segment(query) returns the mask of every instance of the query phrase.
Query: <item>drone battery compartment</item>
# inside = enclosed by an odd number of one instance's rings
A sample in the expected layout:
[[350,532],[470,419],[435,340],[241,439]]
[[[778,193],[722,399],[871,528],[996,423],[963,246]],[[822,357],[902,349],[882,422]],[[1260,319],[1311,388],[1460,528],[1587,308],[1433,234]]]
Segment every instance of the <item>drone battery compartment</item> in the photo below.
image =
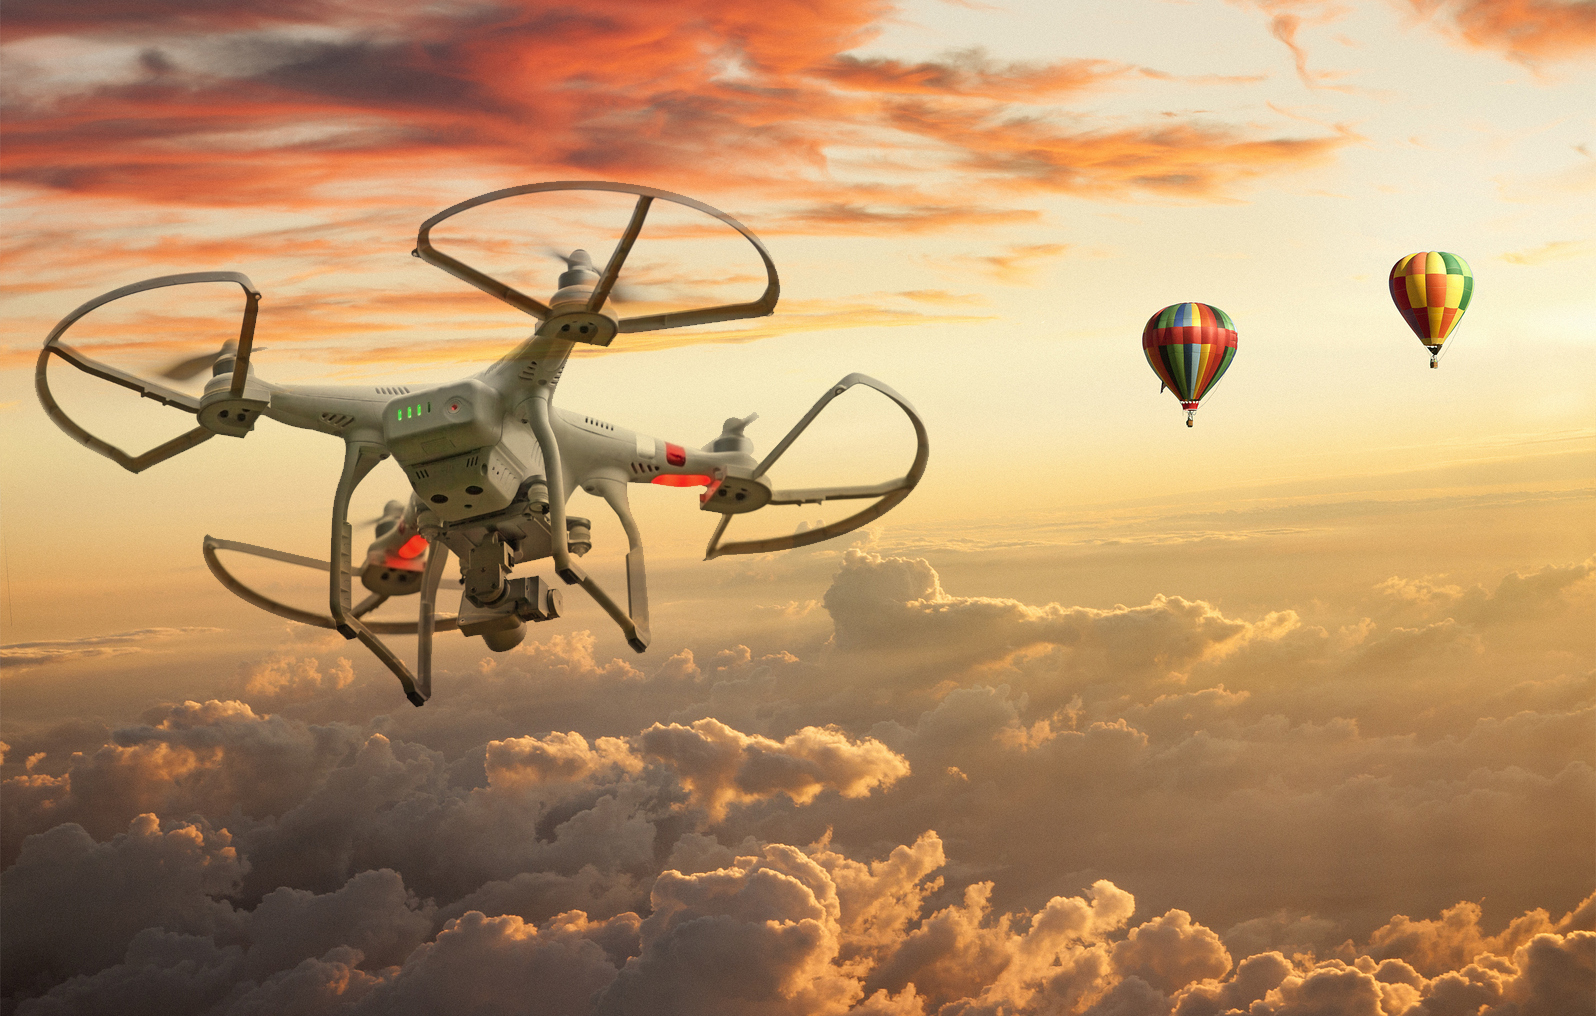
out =
[[384,444],[399,462],[407,466],[446,458],[497,444],[501,438],[503,415],[498,392],[475,378],[429,390],[405,394],[390,401],[383,412]]
[[511,504],[523,476],[499,446],[503,424],[501,399],[495,390],[475,378],[429,390],[409,393],[391,400],[383,410],[384,444],[404,468],[418,496],[444,521],[455,521],[501,510]]

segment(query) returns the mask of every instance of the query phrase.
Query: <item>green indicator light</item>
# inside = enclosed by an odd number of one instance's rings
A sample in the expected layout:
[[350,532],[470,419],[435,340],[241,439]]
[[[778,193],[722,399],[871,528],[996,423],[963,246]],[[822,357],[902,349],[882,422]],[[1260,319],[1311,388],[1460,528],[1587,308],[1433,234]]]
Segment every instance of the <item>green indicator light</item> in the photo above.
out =
[[403,410],[396,410],[396,418],[402,421],[404,417],[403,416]]

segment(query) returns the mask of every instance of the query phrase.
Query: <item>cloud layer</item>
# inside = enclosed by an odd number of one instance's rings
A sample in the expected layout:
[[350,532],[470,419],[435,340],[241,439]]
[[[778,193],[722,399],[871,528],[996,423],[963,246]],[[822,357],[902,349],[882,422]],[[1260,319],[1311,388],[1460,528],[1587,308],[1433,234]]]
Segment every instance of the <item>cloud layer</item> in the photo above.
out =
[[[427,710],[390,713],[392,689],[335,658],[269,658],[237,675],[238,700],[163,706],[117,731],[41,730],[10,735],[5,780],[4,981],[18,1012],[420,1012],[467,1005],[534,1013],[1217,1014],[1522,1015],[1566,1011],[1596,986],[1596,902],[1590,899],[1592,678],[1566,667],[1587,637],[1567,621],[1591,608],[1591,563],[1510,574],[1489,588],[1398,575],[1370,590],[1364,613],[1330,629],[1286,608],[1248,618],[1174,595],[1111,610],[958,596],[926,560],[846,552],[824,600],[836,633],[819,656],[680,653],[648,670],[595,655],[592,636],[553,637],[456,675]],[[591,731],[630,727],[631,734],[525,733],[528,718],[564,715]],[[1432,672],[1452,690],[1450,707],[1421,715]]]

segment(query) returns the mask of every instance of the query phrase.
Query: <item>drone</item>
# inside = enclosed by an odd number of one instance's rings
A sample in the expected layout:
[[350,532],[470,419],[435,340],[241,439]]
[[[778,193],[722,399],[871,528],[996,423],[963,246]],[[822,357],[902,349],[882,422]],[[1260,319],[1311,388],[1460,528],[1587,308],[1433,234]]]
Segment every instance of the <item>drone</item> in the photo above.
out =
[[[733,217],[695,199],[648,187],[602,181],[560,181],[501,189],[451,206],[422,223],[413,255],[536,319],[536,330],[496,362],[473,376],[441,385],[289,385],[267,382],[250,364],[261,293],[245,275],[230,270],[169,275],[123,286],[80,305],[49,332],[35,368],[36,393],[51,420],[76,441],[136,473],[220,435],[245,439],[262,418],[340,438],[346,449],[331,511],[329,562],[206,535],[202,553],[211,572],[230,591],[273,614],[358,639],[398,678],[410,703],[420,707],[431,697],[433,635],[455,629],[500,653],[523,642],[527,625],[561,616],[562,590],[541,576],[511,576],[516,564],[548,559],[559,581],[580,588],[616,622],[632,650],[644,653],[651,641],[643,539],[628,504],[630,483],[700,488],[699,509],[718,516],[704,558],[776,552],[819,543],[860,528],[902,502],[921,480],[929,457],[928,432],[912,405],[888,385],[856,372],[838,380],[762,459],[745,431],[758,415],[727,418],[718,437],[695,449],[553,405],[554,394],[576,344],[608,347],[617,335],[771,315],[781,289],[774,263],[761,241]],[[510,197],[556,191],[599,191],[636,196],[630,219],[602,269],[582,250],[572,250],[546,304],[433,247],[431,230],[456,214]],[[212,373],[198,398],[96,361],[60,341],[69,328],[90,312],[124,297],[166,287],[215,282],[236,283],[245,294],[240,334],[216,352],[173,366],[167,378]],[[764,292],[754,301],[620,318],[611,299],[653,203],[663,201],[705,213],[752,244],[767,274]],[[913,461],[904,476],[871,485],[779,490],[772,485],[770,469],[833,400],[855,386],[876,390],[906,413],[918,441]],[[197,417],[198,427],[139,455],[130,455],[72,422],[50,393],[46,368],[53,355],[91,375]],[[238,580],[216,554],[229,551],[327,571],[328,614],[309,612],[271,599]],[[567,500],[578,488],[607,502],[627,536],[625,605],[576,562],[592,548],[591,521],[567,514]],[[874,503],[843,520],[775,537],[722,542],[732,518],[775,505],[806,505],[846,499],[874,499]],[[378,463],[392,456],[412,486],[408,501],[389,501],[363,562],[355,566],[349,508],[354,490]],[[438,615],[437,600],[450,554],[459,560],[460,607],[455,615]],[[418,595],[416,622],[368,620],[365,616],[392,597]],[[414,673],[380,636],[418,635]],[[353,593],[356,577],[368,594],[356,604]]]

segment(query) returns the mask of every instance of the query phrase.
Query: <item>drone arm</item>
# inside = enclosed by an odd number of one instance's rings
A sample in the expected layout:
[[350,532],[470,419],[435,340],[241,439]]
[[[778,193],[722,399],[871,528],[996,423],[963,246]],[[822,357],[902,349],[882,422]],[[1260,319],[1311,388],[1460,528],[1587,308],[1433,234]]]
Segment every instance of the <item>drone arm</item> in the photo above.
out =
[[337,630],[347,639],[358,639],[380,659],[401,682],[407,698],[416,706],[422,706],[427,698],[418,691],[414,677],[404,663],[357,616],[351,602],[351,558],[352,530],[348,520],[349,503],[356,485],[387,455],[378,445],[352,440],[347,443],[345,460],[341,478],[335,494],[332,516],[331,549],[332,566],[329,570],[329,607]]
[[856,373],[845,377],[829,390],[753,471],[753,478],[762,477],[832,400],[855,385],[863,385],[884,394],[905,412],[914,428],[917,442],[916,454],[908,472],[901,478],[876,485],[775,491],[768,503],[790,505],[812,503],[834,500],[880,497],[876,503],[845,519],[806,531],[773,538],[719,544],[731,517],[723,516],[706,549],[706,560],[721,556],[781,551],[814,544],[854,530],[883,515],[907,497],[923,476],[929,457],[928,436],[922,420],[911,404],[887,385],[865,375]]

